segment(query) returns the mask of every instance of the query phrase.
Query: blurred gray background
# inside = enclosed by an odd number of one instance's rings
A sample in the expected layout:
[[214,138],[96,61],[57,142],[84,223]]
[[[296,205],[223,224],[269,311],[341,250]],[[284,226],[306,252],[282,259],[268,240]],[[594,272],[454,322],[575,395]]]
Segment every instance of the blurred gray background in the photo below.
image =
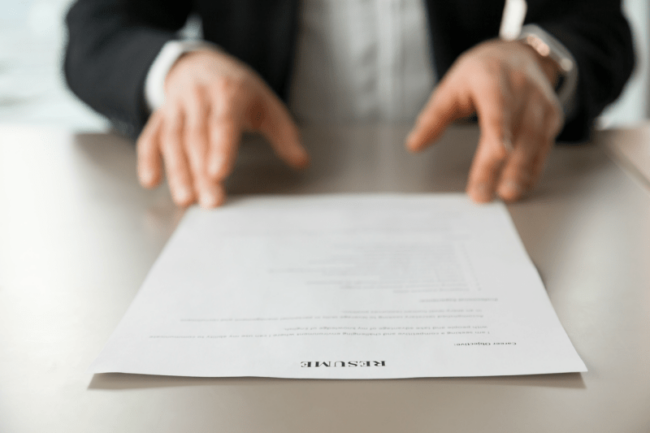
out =
[[0,0],[0,123],[47,125],[86,131],[105,130],[108,125],[106,121],[76,99],[67,89],[61,72],[62,52],[66,37],[66,33],[63,19],[72,0]]
[[[62,48],[65,43],[66,35],[63,19],[72,0],[0,0],[0,124],[26,124],[52,126],[81,131],[99,131],[108,129],[107,122],[80,102],[67,90],[61,72]],[[650,38],[650,0],[624,0],[624,7],[633,29],[637,46],[638,62],[637,69],[623,96],[605,112],[600,121],[601,126],[622,126],[636,124],[650,118],[650,75],[649,62],[650,48],[648,42]]]

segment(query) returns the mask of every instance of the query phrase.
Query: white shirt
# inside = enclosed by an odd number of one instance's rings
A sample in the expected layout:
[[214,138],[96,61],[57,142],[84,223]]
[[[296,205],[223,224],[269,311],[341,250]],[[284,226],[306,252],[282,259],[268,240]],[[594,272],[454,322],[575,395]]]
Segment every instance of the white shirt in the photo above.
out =
[[302,0],[296,56],[289,99],[289,107],[299,121],[312,122],[338,122],[414,120],[433,90],[435,81],[431,58],[426,11],[422,0]]
[[[413,120],[428,99],[436,82],[430,48],[427,13],[422,0],[302,0],[300,11],[297,50],[289,98],[289,108],[299,121],[313,123]],[[214,45],[198,41],[171,41],[165,45],[151,66],[145,82],[145,100],[152,111],[164,104],[164,82],[168,72],[176,60],[184,53],[208,46],[217,49]],[[511,36],[519,33],[525,12],[515,19],[514,26],[506,8],[501,26],[509,27]],[[522,33],[536,34],[562,48],[561,44],[538,26],[525,26]],[[575,95],[575,78],[568,93],[571,98],[563,102],[566,110]],[[518,3],[513,0],[506,3]]]

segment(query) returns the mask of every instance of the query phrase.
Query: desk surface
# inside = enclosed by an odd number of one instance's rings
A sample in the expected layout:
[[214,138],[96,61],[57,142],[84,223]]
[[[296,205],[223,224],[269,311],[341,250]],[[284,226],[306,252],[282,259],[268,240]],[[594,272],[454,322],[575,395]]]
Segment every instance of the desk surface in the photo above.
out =
[[[607,148],[619,164],[638,177],[641,182],[646,183],[650,188],[650,122],[631,128],[609,131],[603,131],[600,138],[607,143]],[[615,139],[610,138],[609,135],[615,135]]]
[[[256,379],[201,379],[110,374],[93,376],[85,372],[125,312],[148,271],[183,213],[174,207],[165,188],[149,191],[141,190],[136,181],[133,144],[112,135],[74,135],[54,130],[39,130],[3,126],[0,135],[0,432],[262,432],[535,432],[650,432],[650,190],[611,162],[603,148],[618,138],[616,131],[598,135],[595,145],[555,148],[540,186],[527,200],[508,207],[529,254],[539,270],[561,322],[588,367],[589,373],[519,377],[426,379],[379,381],[328,381]],[[237,194],[305,194],[330,192],[462,192],[478,132],[471,126],[452,129],[438,146],[420,155],[408,155],[401,146],[406,127],[360,127],[305,129],[304,140],[312,154],[313,167],[299,174],[283,167],[263,144],[255,140],[244,145],[228,189]]]

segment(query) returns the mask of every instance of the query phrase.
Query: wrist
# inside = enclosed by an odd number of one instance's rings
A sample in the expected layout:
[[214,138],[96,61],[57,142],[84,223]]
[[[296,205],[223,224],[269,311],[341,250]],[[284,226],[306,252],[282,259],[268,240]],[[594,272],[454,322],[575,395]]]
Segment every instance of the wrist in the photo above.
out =
[[532,54],[536,60],[537,64],[547,79],[553,89],[557,90],[562,80],[562,71],[560,67],[557,62],[550,58],[546,56],[541,55],[538,51],[529,45],[526,44],[525,46]]
[[577,64],[571,52],[558,40],[539,26],[530,24],[524,27],[518,39],[517,40],[529,47],[537,54],[538,63],[553,86],[566,115],[570,115],[574,109],[575,103],[575,96],[577,88],[578,74]]
[[144,94],[144,98],[148,108],[152,112],[164,105],[166,84],[167,79],[171,71],[176,65],[180,58],[189,53],[200,50],[214,50],[218,49],[215,45],[201,41],[170,41],[165,44],[152,64],[145,79]]
[[182,71],[186,65],[193,63],[199,58],[199,59],[203,56],[208,53],[212,53],[214,51],[207,49],[202,49],[200,48],[198,49],[184,52],[179,55],[174,62],[170,67],[165,78],[164,83],[164,88],[165,94],[169,94],[169,87],[174,79],[174,76],[182,73]]

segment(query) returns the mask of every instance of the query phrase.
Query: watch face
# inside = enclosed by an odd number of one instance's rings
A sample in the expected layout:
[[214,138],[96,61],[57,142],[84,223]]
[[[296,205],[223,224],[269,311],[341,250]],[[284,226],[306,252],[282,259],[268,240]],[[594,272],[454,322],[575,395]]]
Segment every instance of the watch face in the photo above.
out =
[[[519,39],[534,49],[542,56],[550,58],[556,62],[564,74],[570,73],[574,68],[574,63],[569,52],[562,45],[551,38],[544,35],[532,33],[528,33]],[[539,32],[544,32],[540,28]]]
[[577,75],[578,73],[575,62],[570,52],[558,41],[551,35],[544,31],[541,27],[534,25],[528,25],[523,28],[522,34],[519,36],[518,40],[532,47],[540,56],[548,58],[554,61],[558,66],[558,80],[555,89],[557,95],[560,102],[564,108],[565,112],[569,112],[572,108],[575,90],[577,85]]

